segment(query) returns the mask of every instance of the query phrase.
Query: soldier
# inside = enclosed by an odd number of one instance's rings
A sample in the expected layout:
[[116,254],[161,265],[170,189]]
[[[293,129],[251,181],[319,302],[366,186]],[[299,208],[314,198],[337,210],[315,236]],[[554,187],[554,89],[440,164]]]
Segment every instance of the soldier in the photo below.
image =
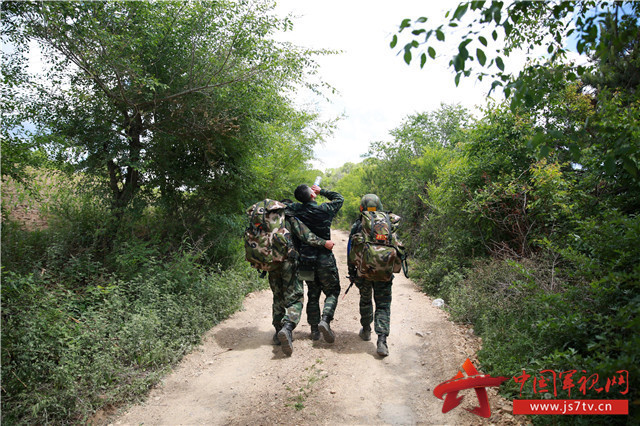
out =
[[[282,346],[282,350],[288,357],[293,353],[292,332],[300,320],[303,303],[303,284],[297,277],[298,253],[291,253],[278,269],[269,272],[269,283],[273,293],[272,316],[272,322],[276,331],[273,337],[274,344]],[[330,254],[335,244],[331,241],[320,238],[311,232],[309,228],[293,216],[288,210],[285,214],[285,226],[292,233],[294,240],[293,248],[299,247],[299,240],[311,246],[326,249]],[[289,199],[282,202],[291,202]]]
[[[371,323],[374,322],[375,331],[378,337],[377,344],[377,354],[382,357],[388,356],[387,336],[389,335],[390,323],[390,308],[392,297],[392,285],[393,275],[390,273],[391,279],[387,281],[370,281],[358,276],[358,271],[352,257],[348,255],[348,270],[351,279],[359,289],[360,295],[360,302],[359,306],[361,327],[359,335],[362,340],[367,341],[371,340]],[[374,194],[367,194],[361,198],[360,211],[382,211],[383,207],[379,197]],[[361,217],[352,224],[348,245],[348,252],[353,249],[353,236],[363,230]],[[375,317],[372,303],[372,293],[375,304]]]
[[[311,340],[318,340],[321,332],[326,342],[331,343],[335,342],[335,335],[330,327],[330,323],[333,319],[340,292],[340,285],[338,271],[334,255],[331,251],[321,248],[316,248],[306,244],[302,244],[300,250],[301,257],[299,271],[300,279],[306,281],[308,289],[307,294],[308,298],[306,311],[308,321],[311,327]],[[333,219],[342,206],[344,199],[339,193],[322,189],[317,185],[299,185],[294,193],[296,199],[301,202],[290,205],[296,217],[309,227],[313,233],[324,239],[330,239],[330,227]],[[331,201],[318,205],[315,200],[318,194],[329,199]],[[321,292],[325,294],[324,307],[320,315],[320,298]]]

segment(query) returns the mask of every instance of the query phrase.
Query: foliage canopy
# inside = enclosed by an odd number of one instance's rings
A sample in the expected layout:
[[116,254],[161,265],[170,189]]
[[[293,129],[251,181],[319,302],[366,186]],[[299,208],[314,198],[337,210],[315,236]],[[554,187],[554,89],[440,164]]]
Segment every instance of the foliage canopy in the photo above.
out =
[[[111,192],[113,208],[120,209],[129,206],[141,189],[149,191],[158,189],[165,204],[174,208],[184,203],[186,194],[195,192],[221,206],[228,202],[233,194],[238,198],[258,188],[250,184],[256,166],[283,151],[289,153],[295,166],[303,165],[312,156],[312,148],[326,130],[313,115],[294,109],[288,97],[292,89],[304,84],[314,86],[307,78],[316,71],[312,55],[324,53],[304,50],[274,41],[272,34],[290,29],[291,21],[276,17],[271,11],[273,4],[263,1],[175,2],[3,2],[3,30],[18,48],[9,69],[19,69],[27,43],[32,39],[41,45],[49,63],[46,80],[37,85],[38,96],[15,92],[15,104],[20,112],[16,122],[30,121],[39,127],[39,145],[86,172],[103,176]],[[14,164],[18,155],[3,160],[3,164]],[[18,73],[8,76],[17,84]]]
[[[631,1],[516,1],[509,3],[498,1],[464,1],[445,15],[446,23],[430,27],[426,17],[402,20],[398,34],[410,30],[409,40],[404,45],[404,59],[407,64],[413,62],[414,52],[418,52],[421,68],[436,57],[438,44],[452,38],[461,40],[448,64],[455,72],[455,83],[459,83],[461,77],[474,75],[477,79],[492,78],[491,91],[498,87],[502,87],[513,108],[541,108],[548,102],[544,99],[561,89],[568,83],[578,83],[576,89],[582,93],[590,93],[598,107],[583,123],[575,123],[574,137],[559,141],[562,129],[545,129],[538,125],[529,145],[542,156],[546,156],[554,149],[568,150],[573,162],[582,162],[581,154],[595,146],[606,154],[602,159],[602,169],[611,176],[628,176],[636,185],[640,183],[640,154],[637,143],[640,133],[636,118],[640,112],[640,3]],[[541,50],[545,51],[542,59],[529,62],[516,76],[505,67],[505,60],[515,52],[524,51],[528,57]],[[400,37],[395,34],[390,47],[397,47]],[[572,60],[575,51],[581,60]]]

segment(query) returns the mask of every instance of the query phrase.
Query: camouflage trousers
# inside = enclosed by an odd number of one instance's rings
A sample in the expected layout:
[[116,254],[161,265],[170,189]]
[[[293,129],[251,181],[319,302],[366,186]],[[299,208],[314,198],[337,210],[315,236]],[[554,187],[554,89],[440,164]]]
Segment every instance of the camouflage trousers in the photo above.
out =
[[[359,307],[361,320],[360,321],[362,326],[368,326],[374,321],[374,329],[377,335],[383,335],[388,336],[390,329],[390,309],[392,297],[392,281],[381,282],[379,281],[368,281],[364,280],[356,283],[360,293],[360,300]],[[372,294],[375,305],[375,317],[372,302]]]
[[297,325],[300,319],[303,305],[303,286],[297,277],[297,262],[285,260],[279,269],[269,272],[269,283],[273,294],[272,313],[272,323],[278,331],[285,321],[289,321]]
[[320,306],[320,297],[323,292],[325,296],[324,305],[322,312],[322,316],[327,316],[329,320],[333,319],[340,293],[340,284],[338,270],[333,253],[320,253],[316,260],[314,277],[314,281],[306,281],[307,285],[307,294],[308,298],[306,312],[309,325],[318,325],[321,319]]

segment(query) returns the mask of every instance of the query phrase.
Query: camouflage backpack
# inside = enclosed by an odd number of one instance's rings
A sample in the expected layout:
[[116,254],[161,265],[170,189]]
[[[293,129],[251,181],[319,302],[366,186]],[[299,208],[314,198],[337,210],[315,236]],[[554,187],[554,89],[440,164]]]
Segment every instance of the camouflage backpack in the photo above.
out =
[[290,232],[285,225],[285,213],[286,205],[278,201],[266,199],[249,207],[246,212],[250,218],[250,222],[244,233],[245,257],[254,268],[264,271],[272,271],[278,268],[283,261],[287,259],[292,248],[292,242]]
[[406,259],[403,245],[399,241],[394,231],[400,219],[399,216],[381,211],[362,211],[361,220],[361,231],[354,234],[351,238],[351,245],[349,253],[349,262],[355,265],[358,271],[358,276],[371,281],[390,281],[393,273],[397,273],[404,268],[406,276]]

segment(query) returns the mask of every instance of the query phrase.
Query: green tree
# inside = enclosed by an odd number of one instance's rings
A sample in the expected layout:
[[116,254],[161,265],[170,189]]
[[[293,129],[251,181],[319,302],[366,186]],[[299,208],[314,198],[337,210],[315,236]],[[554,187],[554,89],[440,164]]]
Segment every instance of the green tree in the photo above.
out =
[[[519,96],[525,96],[529,87],[525,78],[529,72],[543,73],[546,67],[532,66],[521,72],[518,78],[505,71],[504,59],[516,50],[523,49],[528,55],[538,48],[544,48],[548,55],[548,64],[553,65],[564,62],[570,49],[569,39],[576,38],[576,49],[578,53],[610,62],[616,57],[624,56],[629,47],[638,37],[638,17],[640,6],[636,1],[574,1],[541,2],[517,1],[507,4],[501,1],[473,1],[461,2],[455,10],[448,11],[445,16],[448,22],[434,27],[426,26],[427,18],[422,16],[413,22],[409,18],[402,20],[399,31],[411,29],[411,40],[404,45],[404,60],[409,64],[413,59],[412,49],[418,49],[422,68],[430,58],[435,59],[437,53],[434,42],[445,42],[449,29],[456,29],[454,36],[463,38],[449,63],[456,73],[455,79],[457,84],[462,76],[470,76],[474,71],[471,63],[475,61],[483,68],[493,73],[475,70],[476,77],[480,79],[489,75],[494,78],[492,88],[503,85],[508,96],[512,89],[520,90]],[[590,69],[583,65],[568,65],[578,76],[583,74]],[[457,30],[465,17],[473,14],[466,33]],[[490,49],[490,44],[500,42],[499,38],[505,41],[495,49]],[[391,48],[395,47],[399,40],[396,34],[391,43]],[[490,39],[486,36],[490,30]]]
[[387,209],[391,209],[404,217],[407,222],[412,223],[411,228],[418,227],[424,215],[424,203],[422,198],[425,194],[427,182],[434,178],[432,164],[421,160],[425,153],[441,159],[439,152],[455,150],[464,139],[465,130],[472,121],[470,113],[463,106],[442,104],[438,110],[409,116],[396,128],[390,131],[393,140],[371,143],[368,155],[378,160],[375,171],[371,173],[374,186]]
[[[38,164],[37,157],[33,155],[34,143],[30,141],[28,133],[22,123],[23,116],[17,112],[22,104],[21,89],[30,81],[26,72],[27,58],[26,54],[27,46],[21,43],[20,32],[15,29],[3,28],[2,39],[2,95],[0,99],[0,111],[2,123],[0,127],[1,157],[2,176],[8,176],[26,185],[25,167]],[[2,8],[3,13],[11,8],[20,8],[20,3],[7,4],[3,3]]]
[[[307,75],[314,72],[313,53],[278,43],[271,38],[272,33],[290,28],[290,21],[275,17],[270,2],[258,1],[190,2],[37,2],[20,5],[3,1],[3,27],[25,45],[30,40],[39,41],[50,64],[46,84],[40,85],[37,100],[23,107],[23,117],[37,123],[50,151],[55,150],[87,172],[103,175],[111,191],[113,208],[119,210],[129,205],[141,188],[158,188],[167,203],[176,206],[188,193],[198,190],[212,194],[215,198],[256,188],[247,185],[255,155],[270,155],[270,142],[281,137],[276,131],[264,131],[267,126],[279,126],[297,114],[286,97],[287,90],[304,83]],[[315,137],[306,137],[296,161],[308,159]],[[296,127],[311,125],[315,117],[298,113]]]
[[440,107],[434,111],[412,115],[406,118],[400,126],[390,131],[390,133],[394,138],[394,145],[410,146],[414,155],[420,156],[424,148],[428,146],[440,146],[444,147],[454,145],[462,141],[463,137],[463,129],[469,125],[472,120],[469,111],[465,108],[457,104],[449,104],[441,103]]
[[[502,86],[507,99],[513,94],[512,107],[539,107],[550,92],[550,88],[581,80],[580,89],[591,95],[598,108],[588,122],[574,123],[583,133],[566,147],[571,151],[573,161],[581,161],[581,154],[595,148],[600,154],[601,168],[613,179],[627,180],[637,185],[639,177],[640,152],[637,119],[639,100],[640,66],[639,58],[640,34],[640,3],[629,1],[559,1],[543,2],[517,1],[507,4],[501,1],[464,1],[445,15],[446,23],[431,27],[426,17],[402,20],[399,33],[411,28],[409,39],[404,46],[404,59],[409,65],[418,51],[421,67],[437,56],[436,45],[453,37],[461,40],[449,63],[455,73],[455,83],[459,83],[461,77],[474,75],[479,81],[488,76],[493,79],[491,90]],[[515,51],[522,51],[531,56],[539,48],[546,54],[530,62],[516,76],[505,69],[505,60]],[[533,137],[533,146],[548,154],[556,144],[554,135],[539,130]],[[570,51],[575,51],[584,58],[582,63],[569,62]],[[399,39],[396,34],[391,43],[392,48],[398,44]],[[466,24],[467,31],[461,31],[458,27]]]
[[372,178],[377,170],[377,160],[373,158],[368,158],[357,164],[349,162],[338,168],[327,170],[326,184],[328,188],[331,188],[342,194],[345,199],[343,206],[338,214],[336,222],[337,226],[349,230],[354,221],[359,217],[359,207],[362,196],[368,193],[373,193],[377,192],[376,183]]

